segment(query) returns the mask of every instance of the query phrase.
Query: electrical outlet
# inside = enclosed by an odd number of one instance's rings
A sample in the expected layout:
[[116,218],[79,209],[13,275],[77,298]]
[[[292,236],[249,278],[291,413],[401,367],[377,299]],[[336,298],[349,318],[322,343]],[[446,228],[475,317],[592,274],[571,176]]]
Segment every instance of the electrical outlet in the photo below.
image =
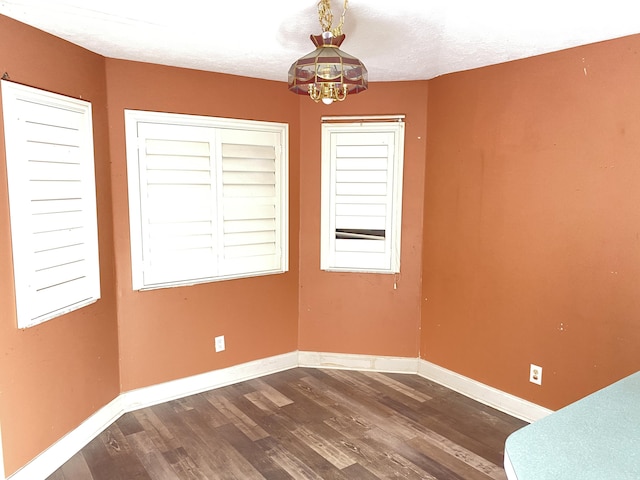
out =
[[215,337],[215,350],[216,352],[220,352],[225,350],[225,340],[224,336],[219,336]]
[[530,366],[530,375],[529,380],[530,382],[538,385],[542,385],[542,367],[532,364]]

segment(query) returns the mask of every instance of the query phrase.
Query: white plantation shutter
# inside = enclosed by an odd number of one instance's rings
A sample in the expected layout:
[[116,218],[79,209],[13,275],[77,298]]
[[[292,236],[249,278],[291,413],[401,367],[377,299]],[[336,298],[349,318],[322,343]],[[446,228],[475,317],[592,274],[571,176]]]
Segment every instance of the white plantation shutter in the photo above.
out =
[[400,236],[403,139],[403,122],[378,124],[323,124],[322,217],[321,265],[323,269],[364,271],[393,273],[399,271],[400,257]]
[[195,116],[133,111],[126,112],[133,288],[143,289],[192,284],[238,277],[282,272],[287,270],[285,251],[287,215],[286,196],[286,126],[261,122],[237,121]]
[[281,154],[277,134],[268,132],[250,132],[239,130],[222,130],[220,134],[221,141],[222,177],[222,225],[220,229],[222,237],[221,274],[238,274],[250,272],[269,271],[279,268],[281,263],[281,217],[278,213],[281,193],[280,188],[280,158]]
[[10,205],[17,318],[19,328],[29,327],[94,302],[100,295],[91,105],[87,102],[3,81],[2,86],[3,109]]
[[210,276],[217,268],[215,212],[216,208],[215,173],[214,157],[215,151],[215,129],[205,127],[143,123],[138,123],[139,155],[141,233],[143,246],[142,255],[141,281],[145,286],[170,282],[193,281]]

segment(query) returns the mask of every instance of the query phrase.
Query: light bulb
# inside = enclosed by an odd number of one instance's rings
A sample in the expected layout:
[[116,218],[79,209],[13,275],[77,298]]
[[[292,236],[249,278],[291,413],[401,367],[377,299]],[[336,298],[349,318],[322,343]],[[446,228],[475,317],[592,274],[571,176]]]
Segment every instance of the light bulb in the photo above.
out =
[[324,97],[323,99],[322,97],[322,102],[327,105],[329,105],[333,103],[333,99],[329,97]]

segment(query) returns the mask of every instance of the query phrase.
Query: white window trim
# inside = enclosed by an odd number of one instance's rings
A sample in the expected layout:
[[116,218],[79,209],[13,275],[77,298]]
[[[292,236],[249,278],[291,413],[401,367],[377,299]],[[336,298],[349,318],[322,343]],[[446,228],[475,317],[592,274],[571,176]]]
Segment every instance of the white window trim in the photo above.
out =
[[[1,84],[11,225],[17,323],[19,328],[27,328],[91,304],[100,299],[100,286],[94,160],[91,104],[85,101],[56,94],[3,80]],[[53,224],[47,226],[51,234],[69,238],[70,231],[75,230],[73,246],[59,242],[55,245],[74,249],[74,259],[80,259],[68,264],[55,264],[38,271],[37,265],[38,249],[33,225],[43,226],[36,219],[36,204],[52,209],[52,203],[67,202],[61,198],[35,199],[34,195],[42,191],[29,186],[33,179],[56,182],[55,178],[48,176],[72,168],[73,173],[63,179],[72,178],[76,185],[73,212],[75,228]],[[61,146],[45,140],[53,129],[66,127],[71,120],[79,144],[69,148],[69,153],[60,152]],[[42,155],[61,155],[62,161],[50,162],[51,156],[42,157],[47,161],[32,161],[29,145],[35,145],[34,140],[40,141]],[[59,271],[73,268],[73,278]],[[46,119],[32,116],[45,113],[50,116]],[[40,129],[41,133],[26,133],[30,129]],[[48,280],[43,278],[47,270],[52,275]],[[76,162],[67,167],[68,158]],[[48,240],[44,246],[52,245],[56,242]],[[31,108],[42,113],[28,113]],[[77,147],[77,156],[70,152]],[[65,210],[47,213],[61,214]],[[52,259],[59,259],[58,253]]]
[[[288,125],[282,123],[233,119],[193,115],[133,110],[125,110],[126,151],[127,161],[132,273],[132,289],[137,290],[148,290],[162,288],[184,286],[233,279],[284,273],[289,269],[288,256],[289,223],[288,200]],[[279,200],[276,217],[279,222],[277,226],[279,234],[280,266],[275,269],[236,274],[211,275],[195,279],[163,282],[156,284],[145,284],[143,254],[144,250],[141,221],[143,214],[140,203],[141,187],[141,176],[138,151],[139,145],[137,127],[139,122],[203,127],[220,130],[243,130],[259,132],[269,132],[279,135],[280,146],[277,154],[280,158],[276,175],[277,196]],[[219,157],[221,151],[216,151],[215,156]],[[220,198],[219,192],[215,195]]]
[[[400,272],[400,260],[402,209],[402,195],[404,152],[404,116],[376,116],[374,117],[360,117],[358,122],[356,117],[335,117],[323,118],[322,131],[321,210],[321,269],[329,271],[393,274]],[[388,268],[354,266],[345,264],[335,259],[335,225],[331,218],[334,214],[334,205],[332,200],[335,193],[335,163],[331,156],[331,138],[334,133],[365,133],[367,132],[378,132],[393,133],[394,139],[392,175],[393,177],[389,183],[392,189],[391,197],[392,209],[390,213],[391,217]]]

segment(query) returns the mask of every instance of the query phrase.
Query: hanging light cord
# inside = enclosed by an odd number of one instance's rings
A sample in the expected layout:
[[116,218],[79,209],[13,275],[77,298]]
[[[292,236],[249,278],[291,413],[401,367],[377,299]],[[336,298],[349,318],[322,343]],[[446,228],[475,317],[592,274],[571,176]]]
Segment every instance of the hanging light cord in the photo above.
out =
[[342,36],[342,29],[346,12],[348,8],[348,0],[344,0],[344,5],[339,24],[335,29],[332,29],[333,21],[333,16],[331,9],[330,0],[320,0],[318,4],[318,11],[319,19],[323,32],[331,32],[334,37]]

